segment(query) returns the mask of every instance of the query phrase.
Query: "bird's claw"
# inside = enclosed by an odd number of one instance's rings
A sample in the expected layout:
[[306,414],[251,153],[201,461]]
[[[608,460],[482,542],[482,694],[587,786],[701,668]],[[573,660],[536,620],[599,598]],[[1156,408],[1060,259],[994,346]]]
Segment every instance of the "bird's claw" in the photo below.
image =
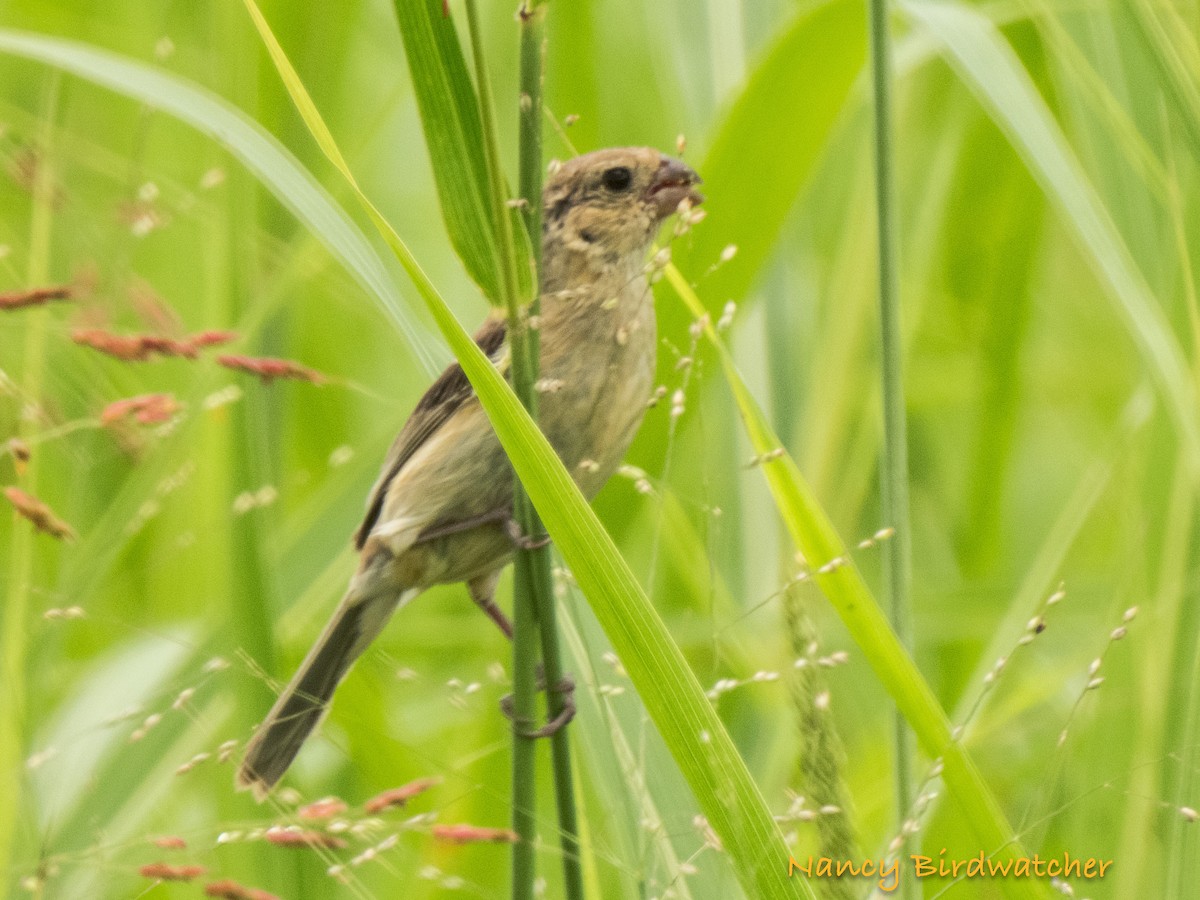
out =
[[507,522],[506,529],[509,538],[518,549],[527,550],[534,550],[544,548],[551,543],[550,537],[544,534],[539,537],[533,537],[525,534],[520,525],[515,519],[510,518]]
[[542,691],[548,690],[561,696],[561,709],[542,727],[532,730],[527,730],[523,727],[529,723],[518,719],[515,712],[512,694],[505,695],[500,701],[501,712],[513,723],[514,731],[524,738],[533,739],[550,737],[572,721],[577,711],[574,695],[575,684],[571,675],[564,675],[553,685],[547,688],[543,672],[539,665],[538,680],[538,689]]

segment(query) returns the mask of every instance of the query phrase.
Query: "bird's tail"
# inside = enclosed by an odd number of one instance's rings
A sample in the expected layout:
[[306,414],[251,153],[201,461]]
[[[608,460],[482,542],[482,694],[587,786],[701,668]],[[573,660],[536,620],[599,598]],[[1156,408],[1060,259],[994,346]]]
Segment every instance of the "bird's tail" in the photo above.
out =
[[335,689],[357,659],[383,628],[398,605],[416,593],[390,588],[384,592],[372,591],[364,595],[357,585],[370,580],[359,574],[322,634],[249,743],[236,777],[238,790],[252,789],[257,799],[262,800],[288,769],[304,742],[323,716]]

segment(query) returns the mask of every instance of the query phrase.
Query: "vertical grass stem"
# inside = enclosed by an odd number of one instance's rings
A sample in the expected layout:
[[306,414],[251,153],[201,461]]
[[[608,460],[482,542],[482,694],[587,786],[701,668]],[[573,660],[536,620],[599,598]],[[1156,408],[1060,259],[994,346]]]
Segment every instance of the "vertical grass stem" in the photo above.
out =
[[[519,108],[521,218],[529,232],[535,273],[533,292],[529,298],[518,297],[517,266],[527,263],[516,258],[516,243],[499,161],[498,140],[475,0],[467,0],[467,13],[485,141],[484,151],[504,260],[500,281],[508,315],[514,390],[534,420],[538,417],[535,386],[539,364],[537,331],[527,325],[539,310],[541,156],[541,91],[545,12],[538,3],[529,3],[520,9],[521,94]],[[518,550],[514,566],[514,687],[513,826],[518,838],[513,851],[512,896],[516,900],[532,897],[535,876],[536,802],[535,741],[521,732],[532,727],[536,714],[536,663],[540,647],[548,698],[548,715],[553,719],[563,710],[563,696],[552,689],[562,679],[549,551],[545,547]],[[564,894],[569,898],[583,898],[569,746],[566,729],[561,729],[551,737],[564,872]],[[522,533],[533,538],[544,534],[542,523],[519,482],[515,485],[514,512]],[[529,303],[527,314],[521,307],[526,298]]]
[[[911,654],[910,596],[911,574],[911,541],[909,514],[907,442],[902,368],[902,341],[895,214],[896,206],[893,172],[891,73],[887,0],[868,0],[868,8],[874,117],[874,159],[876,194],[881,363],[881,380],[884,428],[881,468],[881,510],[884,522],[896,529],[895,538],[884,545],[886,582],[892,628]],[[913,743],[909,728],[898,709],[894,721],[895,792],[899,823],[903,824],[912,807],[912,765]],[[911,879],[903,880],[903,897],[917,897],[917,884]],[[908,845],[901,850],[901,858],[908,857]]]
[[[533,254],[535,290],[530,307],[531,316],[540,311],[541,253],[542,125],[546,5],[535,0],[529,0],[520,8],[519,186],[523,217]],[[550,737],[564,882],[564,896],[570,900],[582,900],[584,894],[578,836],[578,826],[568,728],[561,728]],[[550,569],[549,549],[544,547],[530,552],[530,562],[533,573],[546,685],[558,685],[563,679],[555,600]],[[539,368],[539,343],[537,329],[529,331],[527,350],[535,379]],[[548,715],[553,720],[562,713],[565,701],[561,692],[551,690],[547,695]],[[542,534],[542,524],[531,504],[531,528]]]

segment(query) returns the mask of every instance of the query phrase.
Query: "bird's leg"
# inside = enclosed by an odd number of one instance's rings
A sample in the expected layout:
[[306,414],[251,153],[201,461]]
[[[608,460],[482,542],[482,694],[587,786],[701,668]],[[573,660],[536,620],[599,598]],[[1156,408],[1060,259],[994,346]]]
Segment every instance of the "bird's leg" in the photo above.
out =
[[413,544],[415,545],[460,533],[488,524],[500,524],[505,526],[506,533],[510,533],[508,522],[512,522],[510,510],[504,508],[499,508],[480,515],[453,522],[432,526],[420,532]]
[[476,604],[497,626],[511,642],[513,635],[513,627],[510,621],[495,602],[494,595],[500,572],[499,568],[495,571],[468,581],[467,586],[470,596]]
[[[537,730],[526,731],[516,719],[511,694],[503,696],[500,701],[501,710],[525,738],[535,739],[552,735],[571,721],[574,717],[577,709],[574,697],[575,681],[568,675],[563,675],[556,684],[547,687],[543,664],[539,662],[537,668],[537,685],[539,690],[557,693],[563,696],[562,709],[548,722]],[[474,601],[492,620],[508,638],[512,640],[513,632],[511,623],[493,600],[500,569],[467,582],[468,591]]]
[[468,531],[481,526],[495,524],[500,524],[515,547],[526,550],[540,549],[549,545],[550,539],[547,534],[537,539],[524,534],[509,508],[499,508],[480,515],[453,522],[434,525],[420,532],[414,544],[419,544]]

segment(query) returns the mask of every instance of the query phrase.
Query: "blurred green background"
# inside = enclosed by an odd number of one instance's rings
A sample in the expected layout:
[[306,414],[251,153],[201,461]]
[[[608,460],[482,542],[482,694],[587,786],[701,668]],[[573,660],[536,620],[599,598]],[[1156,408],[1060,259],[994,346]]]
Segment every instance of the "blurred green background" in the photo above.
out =
[[[240,3],[7,2],[0,10],[0,292],[74,281],[77,301],[0,314],[0,439],[22,438],[32,459],[0,458],[0,479],[43,498],[80,536],[66,545],[1,515],[0,873],[8,893],[61,898],[200,895],[138,876],[150,861],[189,862],[287,898],[506,896],[508,848],[434,841],[430,822],[508,825],[509,737],[495,704],[508,687],[508,647],[459,587],[435,589],[404,611],[340,689],[332,713],[287,780],[307,800],[335,793],[353,804],[416,777],[439,776],[442,784],[376,824],[352,808],[343,851],[273,847],[254,831],[291,819],[292,802],[262,808],[234,791],[222,744],[244,740],[323,623],[354,566],[348,540],[388,443],[447,354],[406,280],[373,238],[358,246],[386,261],[379,290],[407,308],[413,329],[399,334],[363,284],[311,226],[230,151],[226,119],[273,134],[366,236],[350,198],[301,125]],[[1197,652],[1200,321],[1194,278],[1200,222],[1200,10],[1195,3],[1050,4],[1039,0],[977,4],[909,0],[895,7],[897,166],[913,509],[915,655],[1030,850],[1116,860],[1105,880],[1075,886],[1077,897],[1192,897],[1200,863],[1187,809],[1199,806]],[[851,546],[887,525],[878,514],[879,412],[874,212],[863,10],[854,2],[580,0],[550,4],[546,103],[571,145],[547,124],[547,158],[625,143],[684,149],[713,193],[707,220],[674,243],[675,257],[711,310],[737,302],[730,338],[743,372]],[[628,462],[595,504],[704,684],[736,680],[715,702],[799,856],[812,850],[816,824],[795,811],[804,748],[790,686],[797,654],[781,595],[795,567],[715,361],[696,347],[678,298],[659,291],[661,384],[686,398],[678,418],[669,399],[651,410]],[[698,809],[585,606],[563,578],[569,667],[583,683],[575,732],[588,878],[603,897],[740,897],[731,870],[694,820]],[[357,175],[469,328],[486,312],[446,239],[392,5],[377,1],[262,6]],[[860,856],[881,856],[895,833],[889,700],[818,594],[803,586],[792,597],[811,616],[819,657],[846,650],[849,662],[821,670]],[[75,327],[131,332],[237,331],[231,352],[296,359],[329,381],[264,384],[201,359],[122,363],[71,342]],[[516,173],[516,32],[513,2],[485,2],[487,47],[510,178]],[[168,426],[99,427],[99,411],[116,398],[171,391],[184,408]],[[975,855],[954,808],[934,801],[921,820],[924,852]],[[93,64],[127,90],[34,59],[21,31],[53,36],[63,66]],[[549,777],[544,780],[541,868],[555,897],[559,875]],[[159,109],[182,87],[225,99],[225,109],[176,93],[208,134]],[[994,887],[928,881],[925,896],[990,897]],[[1062,586],[1044,632],[1014,654],[1028,622]],[[969,721],[993,663],[1014,656]],[[169,833],[188,840],[187,852],[159,850],[148,839]],[[865,547],[855,557],[878,586],[879,550]],[[396,831],[395,847],[351,861]],[[1136,605],[1125,640],[1109,636]],[[82,619],[44,615],[78,605]]]

